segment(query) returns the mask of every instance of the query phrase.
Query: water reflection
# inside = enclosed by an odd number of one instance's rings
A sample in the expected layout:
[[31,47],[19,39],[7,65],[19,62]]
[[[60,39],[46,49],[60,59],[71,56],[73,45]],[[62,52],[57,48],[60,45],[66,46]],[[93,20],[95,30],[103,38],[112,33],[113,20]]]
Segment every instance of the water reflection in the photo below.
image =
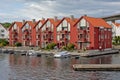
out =
[[92,58],[91,57],[88,61],[89,64],[111,64],[112,55],[111,57],[111,55],[109,56],[104,56]]
[[[5,79],[2,80],[110,80],[108,79],[112,78],[112,80],[116,80],[116,79],[113,79],[117,77],[117,79],[120,77],[120,73],[118,72],[103,72],[101,71],[91,72],[77,71],[79,72],[73,71],[72,66],[74,64],[107,64],[113,63],[112,64],[116,63],[120,60],[119,56],[114,55],[104,56],[88,58],[84,58],[82,57],[79,59],[75,59],[74,57],[70,58],[64,58],[60,59],[56,58],[53,58],[53,56],[48,56],[42,55],[41,57],[29,56],[23,56],[11,54],[12,55],[4,55],[4,58],[1,58],[0,56],[0,66],[2,70],[1,69],[0,72],[2,71],[3,73],[4,74],[0,74],[0,77],[4,75],[8,76],[3,78]],[[118,59],[118,61],[115,60]],[[7,70],[6,71],[6,72],[3,71]],[[2,65],[5,64],[7,65]]]

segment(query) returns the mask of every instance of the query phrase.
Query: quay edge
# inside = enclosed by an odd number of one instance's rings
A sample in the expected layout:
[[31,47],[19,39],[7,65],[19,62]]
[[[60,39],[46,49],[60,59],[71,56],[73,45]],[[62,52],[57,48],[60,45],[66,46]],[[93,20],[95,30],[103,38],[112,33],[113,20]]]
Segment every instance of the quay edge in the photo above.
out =
[[77,71],[120,71],[120,64],[74,64],[73,67],[74,70]]

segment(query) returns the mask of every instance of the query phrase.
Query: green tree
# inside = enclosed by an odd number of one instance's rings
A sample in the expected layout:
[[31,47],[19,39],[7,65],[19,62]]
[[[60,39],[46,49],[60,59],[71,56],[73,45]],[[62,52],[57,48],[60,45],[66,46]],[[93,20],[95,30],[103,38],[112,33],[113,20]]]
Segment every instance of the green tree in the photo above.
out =
[[5,28],[9,28],[11,24],[12,23],[4,22],[6,23],[1,23]]
[[115,36],[113,39],[113,45],[120,45],[120,36]]

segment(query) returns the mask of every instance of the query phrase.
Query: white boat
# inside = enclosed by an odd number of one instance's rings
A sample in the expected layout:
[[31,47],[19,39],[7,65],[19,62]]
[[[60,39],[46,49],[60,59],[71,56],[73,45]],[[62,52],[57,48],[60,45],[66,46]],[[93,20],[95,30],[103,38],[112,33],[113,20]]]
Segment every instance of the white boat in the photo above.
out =
[[28,56],[32,56],[36,55],[36,52],[34,50],[31,50],[27,51],[26,55]]
[[67,51],[63,51],[61,52],[60,52],[54,55],[55,58],[60,58],[65,57],[63,58],[70,57],[70,53]]

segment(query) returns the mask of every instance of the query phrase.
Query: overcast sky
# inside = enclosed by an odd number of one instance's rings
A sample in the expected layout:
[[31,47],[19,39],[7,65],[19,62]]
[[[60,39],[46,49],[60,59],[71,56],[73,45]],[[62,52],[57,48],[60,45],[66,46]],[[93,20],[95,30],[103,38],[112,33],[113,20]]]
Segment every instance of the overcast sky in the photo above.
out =
[[78,18],[83,15],[86,14],[90,16],[97,17],[110,16],[108,15],[119,14],[120,12],[120,0],[2,0],[0,3],[0,22],[5,22],[22,21],[24,18],[25,20],[38,19],[36,20],[43,18],[41,17],[48,18],[54,18],[52,17],[57,16],[61,18],[67,16],[73,15]]

